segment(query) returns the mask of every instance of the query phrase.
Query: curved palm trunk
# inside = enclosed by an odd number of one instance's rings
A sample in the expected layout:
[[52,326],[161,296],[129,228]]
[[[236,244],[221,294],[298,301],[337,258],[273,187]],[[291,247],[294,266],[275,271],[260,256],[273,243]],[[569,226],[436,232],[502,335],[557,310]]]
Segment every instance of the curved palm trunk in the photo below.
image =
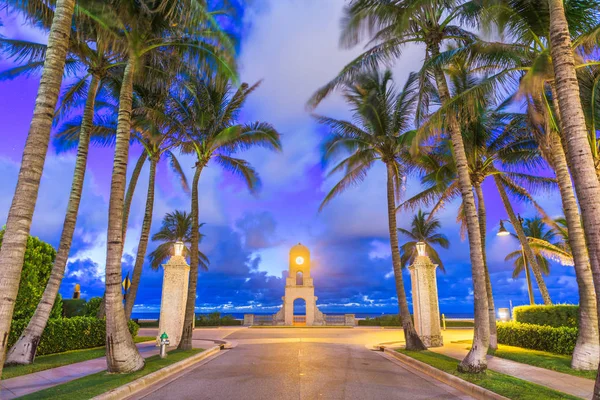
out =
[[561,197],[569,234],[569,243],[573,256],[579,295],[579,325],[578,338],[573,354],[571,366],[575,369],[591,370],[597,368],[600,360],[600,341],[598,323],[597,302],[585,239],[575,195],[573,189],[566,158],[560,139],[557,134],[553,133],[553,139],[551,155]]
[[494,180],[506,211],[511,222],[517,234],[520,243],[525,252],[526,260],[530,266],[539,288],[545,305],[551,305],[552,303],[546,286],[544,281],[536,258],[528,242],[522,227],[515,214],[506,192],[502,183],[497,176],[494,176]]
[[[447,114],[448,130],[452,144],[458,176],[459,188],[461,192],[468,233],[474,296],[474,315],[475,323],[473,343],[469,352],[459,365],[459,371],[478,373],[487,369],[487,361],[486,357],[488,350],[490,338],[490,328],[485,273],[485,267],[482,249],[481,235],[466,153],[460,128],[453,116]],[[442,102],[446,102],[451,98],[444,72],[441,68],[435,67],[434,74],[436,83]],[[439,43],[428,48],[433,58],[439,55]]]
[[130,319],[141,277],[148,244],[152,221],[154,198],[155,185],[156,165],[158,160],[155,158],[151,158],[150,163],[149,181],[148,188],[145,211],[141,234],[139,243],[129,291],[126,296],[125,311],[126,319]]
[[[138,159],[132,173],[125,197],[123,211],[123,237],[122,242],[124,247],[125,242],[132,199],[135,191],[140,174],[147,157],[146,151],[144,150]],[[101,303],[97,313],[97,318],[101,319],[105,318],[105,307],[106,299],[104,294]],[[126,318],[130,319],[130,313]],[[132,285],[133,287],[133,280]]]
[[31,364],[34,360],[40,339],[45,328],[63,278],[69,254],[77,219],[87,164],[91,128],[93,123],[95,99],[100,83],[100,79],[93,75],[88,93],[80,131],[76,161],[68,205],[58,250],[48,282],[34,314],[20,337],[10,350],[7,356],[6,364]]
[[402,274],[401,261],[398,242],[395,194],[394,176],[395,174],[392,164],[387,164],[387,195],[388,217],[391,251],[399,308],[406,344],[406,349],[415,351],[426,350],[426,347],[421,340],[414,327],[407,301]]
[[178,346],[180,350],[192,350],[192,342],[195,313],[196,289],[197,285],[199,257],[198,253],[199,229],[198,191],[198,183],[204,165],[197,163],[192,185],[191,207],[192,225],[192,231],[190,247],[190,270],[188,292],[186,304],[185,316],[181,340]]
[[54,15],[49,35],[45,62],[36,100],[33,116],[24,150],[18,179],[10,210],[8,214],[2,246],[0,250],[0,317],[0,377],[5,360],[6,350],[14,307],[19,285],[26,244],[30,230],[32,218],[38,195],[39,185],[45,161],[53,118],[62,80],[71,30],[71,23],[76,0],[57,0]]
[[[600,183],[597,177],[593,158],[589,144],[587,131],[581,103],[578,82],[575,71],[575,65],[569,29],[562,0],[548,0],[550,15],[550,41],[556,87],[561,116],[561,127],[566,140],[567,153],[581,212],[588,251],[596,293],[600,293],[600,212],[598,204],[600,197]],[[595,384],[594,398],[600,398],[600,373]]]
[[106,281],[105,294],[106,320],[106,343],[108,371],[115,373],[124,373],[136,371],[142,369],[145,363],[138,351],[129,332],[122,301],[121,285],[122,273],[121,259],[123,243],[122,239],[123,205],[129,149],[133,84],[133,79],[135,68],[135,57],[130,56],[125,69],[119,100],[119,109],[116,144],[111,184],[107,239]]
[[495,307],[489,271],[487,263],[486,250],[486,242],[487,220],[484,197],[481,184],[474,184],[475,192],[477,196],[477,201],[481,240],[482,244],[482,253],[484,262],[487,298],[488,302],[488,310],[490,330],[490,340],[488,353],[492,354],[498,349],[496,320]]
[[131,176],[129,184],[127,190],[124,202],[123,215],[123,243],[125,243],[127,229],[131,205],[133,197],[137,183],[145,162],[148,156],[145,148],[137,161]]

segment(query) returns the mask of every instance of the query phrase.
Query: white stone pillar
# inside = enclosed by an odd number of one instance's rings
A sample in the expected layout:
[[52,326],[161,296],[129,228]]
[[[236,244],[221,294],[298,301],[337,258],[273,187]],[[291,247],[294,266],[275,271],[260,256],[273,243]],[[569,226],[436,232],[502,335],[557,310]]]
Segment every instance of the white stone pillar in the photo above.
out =
[[416,330],[424,344],[428,347],[438,347],[443,346],[443,341],[441,333],[439,307],[436,277],[436,271],[437,265],[433,264],[427,255],[420,255],[416,257],[414,264],[409,267],[411,278],[414,321]]
[[164,273],[160,314],[158,337],[165,331],[169,338],[171,346],[177,346],[180,341],[184,322],[188,288],[190,267],[183,256],[172,256],[167,263],[163,265]]

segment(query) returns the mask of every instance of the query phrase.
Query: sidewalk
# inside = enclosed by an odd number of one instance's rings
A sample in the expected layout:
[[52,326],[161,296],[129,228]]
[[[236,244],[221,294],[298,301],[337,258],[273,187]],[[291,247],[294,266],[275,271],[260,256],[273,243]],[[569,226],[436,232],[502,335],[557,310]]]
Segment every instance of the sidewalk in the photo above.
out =
[[[592,380],[566,374],[517,362],[492,356],[488,356],[488,368],[491,370],[513,376],[517,378],[525,380],[562,392],[575,396],[588,399],[592,398],[594,385],[594,381]],[[468,352],[467,348],[468,344],[462,343],[449,343],[439,348],[430,348],[431,351],[445,355],[459,360],[464,358]]]
[[[105,370],[107,366],[105,357],[104,357],[67,365],[9,379],[0,381],[0,400],[11,399],[22,396],[64,383]],[[146,358],[159,353],[154,341],[136,344],[141,354],[144,358]]]

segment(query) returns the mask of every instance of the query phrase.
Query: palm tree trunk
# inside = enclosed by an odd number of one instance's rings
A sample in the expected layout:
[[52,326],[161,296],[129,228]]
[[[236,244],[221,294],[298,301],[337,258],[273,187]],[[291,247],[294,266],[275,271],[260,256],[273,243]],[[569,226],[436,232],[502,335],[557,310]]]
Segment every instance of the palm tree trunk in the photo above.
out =
[[[134,168],[127,190],[124,202],[123,215],[123,236],[122,243],[125,244],[128,222],[132,200],[138,180],[147,157],[147,152],[144,150],[138,159]],[[106,298],[104,294],[101,303],[97,313],[97,318],[101,319],[105,318],[106,302]],[[130,319],[130,314],[126,317]]]
[[531,279],[530,268],[529,263],[524,250],[522,246],[521,249],[523,262],[526,281],[528,292],[529,304],[531,305],[535,305],[534,295],[532,283]]
[[562,146],[561,140],[556,133],[552,133],[553,138],[552,147],[552,163],[558,183],[569,234],[569,243],[574,261],[574,266],[579,292],[579,332],[571,363],[572,368],[577,369],[590,370],[598,368],[600,353],[600,338],[598,330],[598,323],[597,302],[585,239],[577,203],[567,163],[567,159]]
[[198,183],[203,168],[205,164],[198,161],[196,165],[196,170],[193,178],[192,187],[191,205],[192,227],[192,231],[190,247],[190,270],[188,292],[182,336],[178,348],[182,350],[192,350],[193,327],[195,315],[196,288],[197,286],[199,257],[198,253],[199,231],[198,189]]
[[129,331],[122,301],[121,285],[122,273],[121,261],[123,244],[122,240],[123,204],[124,199],[129,148],[132,103],[133,81],[135,70],[135,56],[130,56],[125,69],[120,95],[116,144],[111,184],[107,239],[107,251],[105,289],[106,327],[106,343],[108,371],[112,373],[127,373],[142,369],[145,363],[136,346]]
[[[575,64],[568,24],[565,14],[563,0],[548,0],[550,16],[550,41],[556,87],[561,116],[561,128],[566,140],[568,157],[579,203],[583,224],[596,293],[600,293],[600,212],[598,204],[600,197],[600,183],[597,177],[593,158],[588,139],[588,135],[581,103],[578,82],[575,71]],[[600,398],[600,373],[595,384],[594,398]]]
[[16,297],[18,291],[26,244],[30,230],[32,218],[38,195],[39,186],[45,161],[53,118],[62,80],[71,30],[71,23],[76,0],[57,0],[54,15],[49,35],[45,62],[36,100],[33,116],[24,150],[17,184],[7,219],[3,242],[0,252],[0,319],[0,377],[4,363],[8,339]]
[[[447,126],[453,148],[458,177],[459,188],[461,192],[467,227],[470,251],[474,297],[474,311],[475,325],[473,343],[469,352],[459,365],[459,371],[475,373],[485,371],[487,367],[487,361],[486,357],[488,350],[490,338],[490,328],[485,275],[485,267],[482,249],[481,236],[466,153],[462,136],[459,125],[452,115],[447,115]],[[434,67],[434,75],[440,98],[444,103],[450,99],[450,94],[443,70],[439,67]],[[439,42],[427,47],[432,57],[439,55]]]
[[77,219],[85,175],[87,162],[91,130],[93,122],[95,100],[100,84],[100,78],[93,74],[87,95],[87,99],[80,130],[76,161],[71,190],[60,242],[58,250],[47,285],[34,314],[17,342],[10,350],[7,356],[6,364],[29,364],[33,363],[38,345],[46,325],[64,275],[65,269],[69,254]]
[[387,163],[387,194],[388,216],[389,230],[392,260],[396,286],[400,315],[404,332],[406,347],[407,350],[418,351],[427,349],[418,335],[413,324],[406,296],[402,273],[400,252],[399,251],[396,214],[395,189],[394,178],[395,174],[394,169],[391,163]]
[[482,252],[485,270],[486,288],[488,304],[488,308],[490,331],[490,342],[488,350],[488,353],[492,354],[498,349],[495,306],[492,289],[486,254],[486,242],[487,220],[484,197],[481,184],[476,183],[474,185],[477,198],[478,211],[482,248]]
[[126,297],[125,308],[126,319],[130,319],[141,277],[151,228],[153,211],[156,169],[157,159],[153,156],[150,161],[150,165],[149,180],[145,211],[141,234],[139,243],[132,277],[131,281],[131,285]]
[[528,242],[520,222],[515,214],[504,187],[498,176],[494,176],[494,180],[506,211],[511,222],[517,234],[520,243],[525,252],[526,260],[530,265],[539,288],[545,305],[551,305],[552,303],[551,299],[544,281],[536,258]]
[[125,243],[127,228],[131,205],[136,186],[143,167],[148,155],[145,148],[137,161],[131,176],[129,184],[127,190],[124,202],[123,219],[123,243]]

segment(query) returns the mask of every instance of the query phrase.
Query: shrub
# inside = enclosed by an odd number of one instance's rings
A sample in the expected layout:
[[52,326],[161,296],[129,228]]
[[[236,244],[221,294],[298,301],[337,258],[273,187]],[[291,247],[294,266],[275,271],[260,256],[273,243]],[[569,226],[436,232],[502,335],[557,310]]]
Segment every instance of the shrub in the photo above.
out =
[[75,317],[86,316],[85,312],[86,306],[86,301],[83,299],[64,299],[63,302],[63,311],[62,316],[66,318],[71,318]]
[[100,308],[102,301],[102,297],[91,297],[87,302],[85,308],[84,315],[90,317],[96,317]]
[[228,315],[221,317],[221,315],[218,311],[207,315],[199,315],[195,322],[196,326],[233,326],[242,325],[242,321],[237,321],[232,315]]
[[398,315],[383,315],[379,317],[371,318],[367,317],[366,319],[357,321],[359,326],[401,326],[401,322]]
[[571,327],[556,327],[537,325],[515,322],[506,322],[497,324],[498,343],[508,345],[537,350],[547,351],[552,353],[570,355],[573,353],[577,339],[578,329]]
[[[72,318],[64,318],[50,319],[42,335],[37,351],[37,355],[41,355],[57,353],[73,350],[104,346],[105,345],[106,323],[104,319],[100,319],[89,317],[74,317]],[[8,343],[9,348],[14,344],[26,326],[28,321],[24,320],[13,320]],[[136,336],[139,328],[139,326],[130,320],[128,326],[132,336]]]
[[556,327],[570,327],[574,328],[578,327],[578,317],[579,305],[565,305],[549,305],[521,306],[513,308],[513,317],[516,322],[547,326]]
[[[36,237],[29,236],[27,242],[21,274],[19,289],[16,299],[13,314],[13,319],[18,321],[22,319],[28,321],[33,315],[49,279],[56,253],[55,249],[49,244],[42,241]],[[59,317],[61,314],[61,304],[60,299],[58,296],[51,312],[51,317]],[[1,246],[4,233],[4,230],[0,230],[0,246]]]

